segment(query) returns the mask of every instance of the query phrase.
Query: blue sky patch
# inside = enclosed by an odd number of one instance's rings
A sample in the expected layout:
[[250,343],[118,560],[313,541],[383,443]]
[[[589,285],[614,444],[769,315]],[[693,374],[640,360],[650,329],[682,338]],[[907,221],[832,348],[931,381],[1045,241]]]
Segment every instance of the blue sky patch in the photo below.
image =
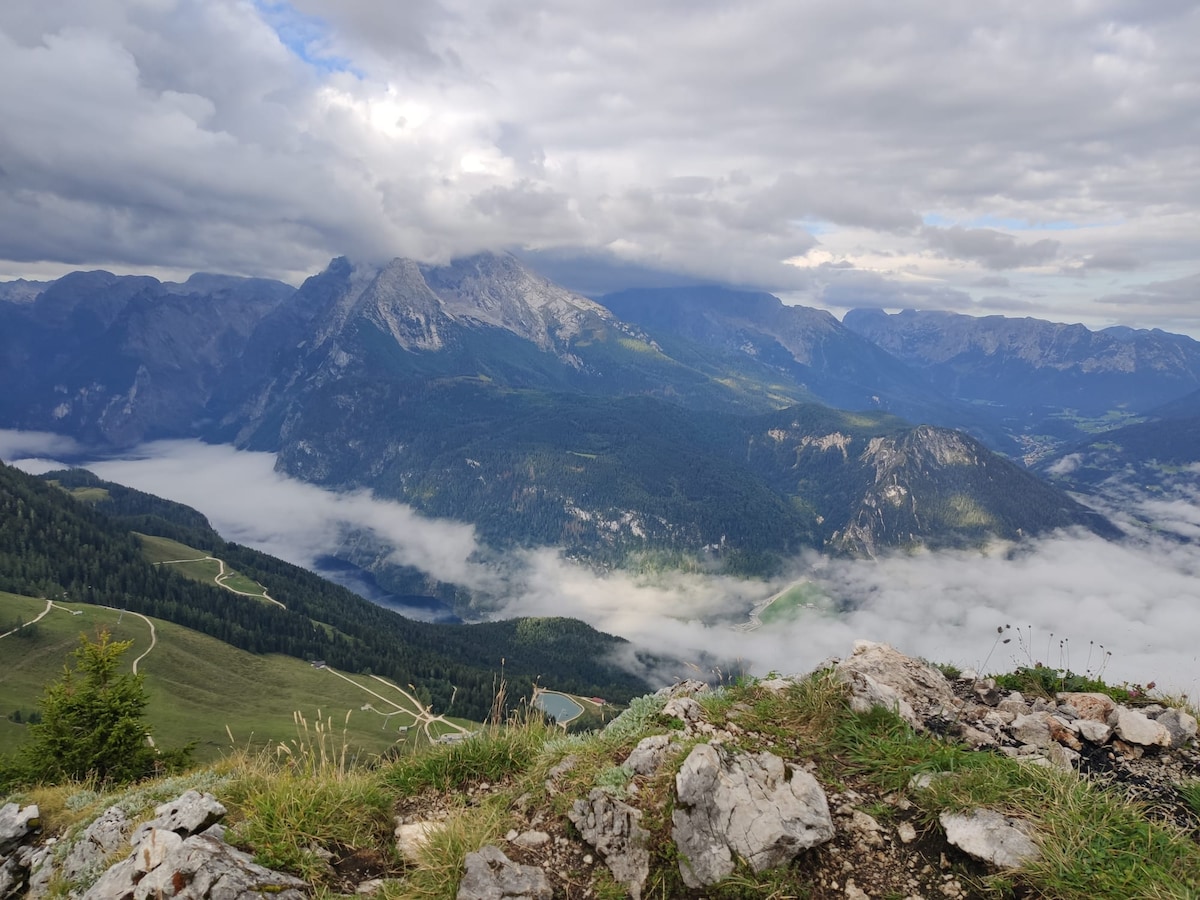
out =
[[348,59],[329,53],[331,28],[321,17],[304,15],[298,11],[286,0],[254,0],[254,4],[263,19],[277,34],[281,42],[297,57],[321,73],[346,72],[361,76]]
[[936,213],[930,213],[923,216],[923,223],[928,226],[945,228],[957,225],[966,228],[988,228],[1007,231],[1060,231],[1073,230],[1085,227],[1069,221],[1036,222],[1032,223],[1027,220],[986,215],[965,221],[957,221]]

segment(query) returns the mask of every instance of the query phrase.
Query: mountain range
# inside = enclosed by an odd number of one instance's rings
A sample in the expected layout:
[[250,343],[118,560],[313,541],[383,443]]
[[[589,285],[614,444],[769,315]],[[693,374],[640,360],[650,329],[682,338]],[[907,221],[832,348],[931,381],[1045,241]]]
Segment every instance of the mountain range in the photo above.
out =
[[0,400],[0,425],[68,434],[88,444],[119,448],[153,437],[199,437],[277,453],[280,471],[333,488],[365,487],[434,515],[469,521],[495,547],[553,545],[601,564],[705,565],[761,574],[801,548],[872,554],[894,546],[951,546],[1078,526],[1115,536],[1106,520],[1024,468],[1104,429],[1137,422],[1200,388],[1200,343],[1166,332],[1084,328],[1025,319],[855,309],[840,322],[824,311],[786,305],[769,294],[710,287],[630,290],[591,299],[564,290],[506,255],[484,254],[436,266],[399,258],[379,266],[340,258],[296,288],[274,281],[199,274],[178,285],[146,277],[82,271],[49,283],[11,282],[0,291],[0,378],[11,387]]

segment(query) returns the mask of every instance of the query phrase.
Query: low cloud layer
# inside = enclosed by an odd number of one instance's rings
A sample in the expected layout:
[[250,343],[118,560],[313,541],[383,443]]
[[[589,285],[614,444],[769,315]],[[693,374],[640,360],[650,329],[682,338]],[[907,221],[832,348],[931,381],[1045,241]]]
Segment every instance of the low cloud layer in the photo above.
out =
[[[702,668],[715,664],[756,673],[805,671],[829,656],[847,654],[856,638],[886,641],[911,654],[995,672],[1034,662],[1102,673],[1109,681],[1156,682],[1160,687],[1200,695],[1200,615],[1195,588],[1200,572],[1200,548],[1191,543],[1151,536],[1116,546],[1089,534],[1063,534],[1019,546],[994,547],[982,552],[907,553],[874,561],[832,560],[813,554],[795,560],[791,578],[810,577],[845,613],[807,611],[796,622],[745,632],[734,629],[755,605],[787,585],[788,578],[772,584],[724,577],[675,574],[649,578],[618,572],[599,574],[549,549],[517,553],[499,562],[480,563],[474,531],[469,525],[425,518],[402,504],[376,500],[365,493],[336,494],[275,474],[272,456],[184,440],[146,444],[133,458],[93,461],[87,466],[103,477],[196,506],[224,536],[304,565],[336,548],[345,526],[369,529],[396,546],[396,559],[441,578],[486,590],[503,600],[502,615],[570,615],[655,651],[668,653]],[[1192,497],[1180,495],[1157,510],[1183,536],[1200,522]],[[43,438],[0,431],[0,457],[10,460],[51,447]],[[658,678],[687,677],[686,670],[652,673]],[[45,470],[46,461],[25,466]]]

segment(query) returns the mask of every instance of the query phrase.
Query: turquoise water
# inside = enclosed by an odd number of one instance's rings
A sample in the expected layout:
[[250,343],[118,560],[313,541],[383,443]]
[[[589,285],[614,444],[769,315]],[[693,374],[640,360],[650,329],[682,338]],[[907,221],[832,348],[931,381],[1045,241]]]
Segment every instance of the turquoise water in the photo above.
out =
[[583,709],[580,705],[563,694],[544,691],[538,694],[535,704],[558,722],[570,721],[583,713]]

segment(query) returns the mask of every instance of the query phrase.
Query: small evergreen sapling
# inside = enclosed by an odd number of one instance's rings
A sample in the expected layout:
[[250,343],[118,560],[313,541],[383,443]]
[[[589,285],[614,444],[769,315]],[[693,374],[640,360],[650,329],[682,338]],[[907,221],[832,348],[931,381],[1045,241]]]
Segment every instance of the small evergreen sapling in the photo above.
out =
[[153,773],[159,756],[148,740],[149,732],[142,719],[147,700],[142,675],[119,672],[120,660],[133,641],[113,641],[107,630],[101,630],[94,641],[81,634],[79,647],[73,652],[75,668],[64,667],[62,678],[48,685],[40,702],[41,723],[30,726],[31,740],[23,749],[28,773],[36,780],[50,782],[93,777],[102,782],[128,782]]

